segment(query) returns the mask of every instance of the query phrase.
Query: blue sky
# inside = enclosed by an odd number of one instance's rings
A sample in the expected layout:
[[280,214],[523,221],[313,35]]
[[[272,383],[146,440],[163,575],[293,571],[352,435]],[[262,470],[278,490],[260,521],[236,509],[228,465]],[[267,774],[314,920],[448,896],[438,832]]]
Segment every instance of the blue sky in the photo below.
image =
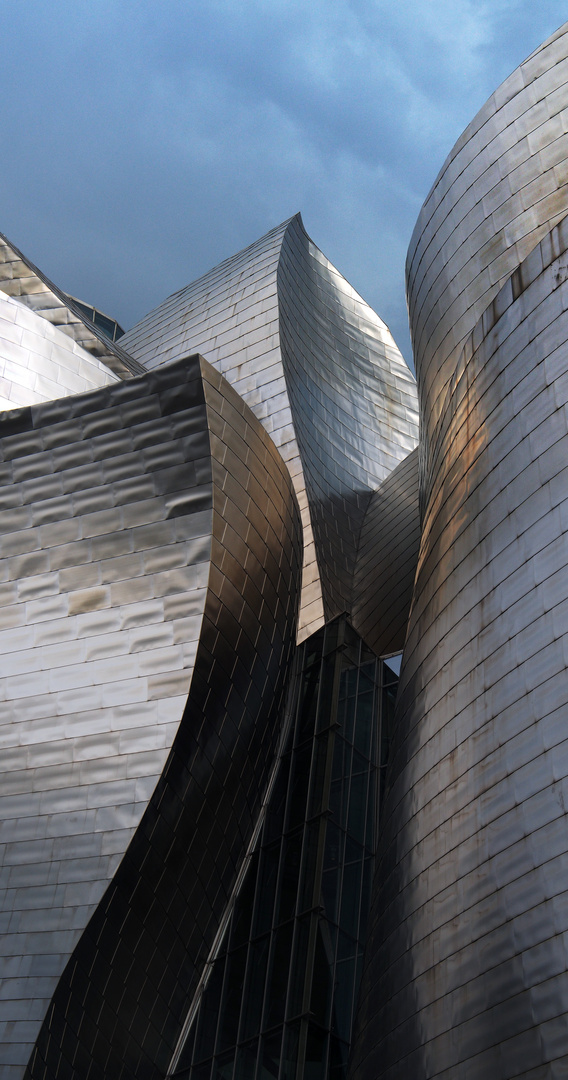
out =
[[552,0],[307,0],[27,0],[0,0],[4,87],[0,110],[2,148],[0,229],[62,288],[97,305],[128,327],[164,298],[300,209],[310,236],[387,322],[406,358],[410,359],[404,290],[404,262],[409,239],[423,200],[453,142],[498,84],[568,16],[565,4]]

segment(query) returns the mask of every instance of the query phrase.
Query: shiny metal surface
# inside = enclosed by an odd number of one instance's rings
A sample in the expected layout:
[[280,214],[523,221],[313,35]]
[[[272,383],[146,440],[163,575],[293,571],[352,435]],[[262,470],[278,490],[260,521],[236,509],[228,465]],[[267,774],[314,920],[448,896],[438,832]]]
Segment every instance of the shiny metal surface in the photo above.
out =
[[121,347],[115,344],[86,318],[81,308],[73,299],[59,289],[4,236],[0,233],[0,291],[18,300],[24,307],[28,307],[54,326],[58,327],[83,349],[121,379],[143,373],[144,368]]
[[568,268],[568,219],[543,239],[500,290],[466,340],[446,394],[430,452],[432,474],[402,673],[394,754],[382,828],[381,857],[352,1077],[406,1077],[460,1080],[562,1077],[568,1062],[568,951],[567,947],[568,833],[566,818],[568,771],[566,648],[568,560]]
[[385,325],[310,240],[297,217],[290,222],[283,239],[278,274],[281,355],[292,416],[303,467],[322,588],[325,620],[352,609],[356,553],[366,507],[372,492],[418,442],[416,383]]
[[2,752],[1,796],[3,963],[0,1015],[11,1036],[1,1041],[0,1070],[4,1078],[21,1077],[50,1000],[67,961],[119,865],[161,774],[185,707],[205,605],[211,553],[212,484],[206,409],[196,360],[191,383],[177,375],[187,398],[172,417],[167,413],[168,379],[152,386],[150,377],[4,415],[0,430],[1,676],[0,705]]
[[155,373],[88,394],[9,413],[2,426],[2,651],[2,870],[4,978],[0,1008],[2,1077],[20,1078],[37,1037],[27,1076],[56,1077],[63,1069],[85,1077],[91,1066],[125,1076],[154,1076],[158,1060],[165,1069],[183,1022],[183,1001],[215,931],[254,825],[279,730],[281,698],[295,637],[301,561],[301,528],[291,480],[269,437],[231,387],[199,357],[192,357]]
[[357,552],[353,590],[352,625],[378,656],[403,651],[416,571],[420,539],[420,527],[418,501],[418,448],[397,466],[370,498],[362,525]]
[[0,292],[0,411],[11,409],[84,392],[119,381],[119,377],[67,335],[34,312],[3,292]]
[[233,385],[271,435],[292,474],[304,525],[304,566],[299,641],[313,633],[328,618],[350,607],[355,545],[367,499],[388,473],[417,443],[417,403],[414,380],[384,324],[310,241],[298,215],[167,300],[122,337],[121,342],[147,368],[163,365],[191,350],[199,350]]
[[534,247],[568,211],[568,23],[539,48],[499,87],[467,128],[442,167],[417,221],[407,258],[407,288],[410,320],[421,406],[421,443],[425,472],[429,470],[429,447],[442,410],[443,401],[464,341],[507,278]]

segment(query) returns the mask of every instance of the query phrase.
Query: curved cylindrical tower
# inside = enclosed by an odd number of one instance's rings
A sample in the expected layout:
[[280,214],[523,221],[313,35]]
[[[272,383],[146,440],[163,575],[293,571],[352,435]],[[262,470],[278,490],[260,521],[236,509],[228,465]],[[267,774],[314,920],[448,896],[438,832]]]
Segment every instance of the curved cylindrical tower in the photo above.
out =
[[411,1076],[417,1080],[510,1080],[561,1076],[568,1060],[568,950],[566,946],[568,744],[565,721],[568,706],[566,592],[568,576],[568,359],[568,229],[565,217],[568,201],[562,163],[568,155],[568,25],[546,43],[502,86],[457,143],[423,209],[409,254],[409,294],[425,433],[422,538],[403,665],[389,790],[384,807],[380,858],[352,1074],[358,1080]]

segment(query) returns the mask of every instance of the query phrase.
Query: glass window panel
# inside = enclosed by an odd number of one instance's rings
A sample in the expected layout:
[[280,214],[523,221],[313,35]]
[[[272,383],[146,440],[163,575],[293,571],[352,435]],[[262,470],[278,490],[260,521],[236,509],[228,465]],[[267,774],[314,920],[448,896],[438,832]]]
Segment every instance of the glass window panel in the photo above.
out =
[[321,920],[317,932],[310,1002],[310,1011],[315,1021],[324,1026],[328,1026],[333,984],[333,970],[334,958],[332,945],[329,935],[324,933]]
[[332,1030],[342,1039],[346,1042],[350,1042],[351,1038],[352,1012],[353,995],[356,959],[352,958],[337,963],[335,971],[335,991],[334,996]]
[[357,700],[355,733],[354,740],[355,745],[358,751],[367,757],[370,755],[372,727],[375,722],[375,712],[374,707],[375,697],[373,689],[358,694]]
[[282,1028],[271,1034],[262,1039],[261,1055],[258,1069],[257,1080],[277,1080],[279,1071],[282,1040]]
[[203,994],[199,1008],[194,1057],[195,1062],[212,1057],[214,1049],[217,1024],[219,1013],[225,963],[225,957],[214,962],[212,972],[205,990]]
[[321,820],[319,819],[308,824],[304,831],[304,838],[298,908],[298,913],[311,908],[318,903],[318,898],[314,894],[318,847],[321,824]]
[[367,813],[367,798],[368,772],[353,775],[351,779],[349,801],[349,807],[347,828],[349,833],[359,841],[363,843],[365,839],[365,832]]
[[349,1046],[331,1034],[329,1046],[329,1062],[328,1066],[329,1080],[346,1080],[347,1074],[347,1067],[349,1051]]
[[324,870],[338,867],[342,861],[344,845],[344,834],[332,821],[328,821],[326,831],[324,857]]
[[315,723],[320,677],[320,664],[318,663],[303,672],[301,680],[297,722],[296,741],[297,745],[313,734]]
[[296,1074],[298,1058],[299,1033],[300,1027],[299,1023],[289,1025],[285,1028],[282,1052],[281,1057],[281,1069],[280,1080],[296,1080]]
[[253,936],[261,935],[272,927],[273,911],[280,850],[280,844],[276,843],[267,848],[263,848],[261,852],[258,878],[255,915],[253,929]]
[[333,721],[332,711],[335,676],[336,661],[334,656],[324,660],[322,667],[321,686],[320,690],[317,720],[317,730],[320,731],[329,726]]
[[351,757],[352,751],[351,746],[336,732],[334,746],[334,755],[332,773],[333,780],[341,779],[349,774],[351,763]]
[[249,949],[249,956],[242,1009],[241,1030],[241,1039],[247,1039],[259,1032],[263,1005],[270,936],[266,936],[252,943]]
[[330,921],[335,922],[338,916],[339,886],[340,880],[340,872],[338,868],[333,868],[322,873],[322,901],[326,916]]
[[329,733],[315,739],[312,766],[310,795],[308,813],[308,817],[312,817],[317,814],[327,809],[327,805],[323,806],[326,768],[329,739]]
[[341,903],[341,910],[339,923],[342,930],[354,937],[357,937],[362,871],[362,862],[358,862],[346,866],[344,870]]
[[291,758],[291,754],[287,753],[281,761],[274,787],[271,794],[264,827],[263,842],[267,843],[280,837],[284,827],[284,818]]
[[371,892],[374,869],[374,857],[366,857],[364,861],[361,895],[361,903],[359,929],[359,937],[364,943],[366,936],[367,922],[370,908],[371,898]]
[[236,901],[233,916],[230,943],[233,948],[249,940],[252,912],[258,872],[259,854],[258,849],[252,856],[238,897]]
[[189,1075],[191,1076],[191,1080],[210,1080],[212,1061],[210,1060],[198,1066],[194,1066]]
[[290,788],[288,819],[288,827],[291,829],[303,823],[305,818],[306,806],[312,750],[311,742],[294,752],[292,763],[292,776]]
[[254,1080],[258,1052],[259,1040],[255,1039],[254,1041],[238,1048],[237,1051],[235,1063],[234,1080]]
[[304,992],[309,939],[309,932],[311,923],[310,916],[297,920],[295,926],[295,935],[293,957],[291,968],[290,986],[287,1016],[292,1018],[300,1014],[304,1008]]
[[271,967],[267,992],[267,1003],[263,1027],[271,1027],[282,1022],[284,1018],[292,944],[293,921],[280,927],[273,935]]
[[234,1048],[231,1052],[217,1057],[214,1062],[211,1080],[232,1080],[235,1055]]
[[220,1027],[217,1044],[217,1050],[224,1050],[236,1043],[238,1031],[240,1011],[243,994],[243,988],[248,946],[244,945],[234,952],[230,953],[227,959]]
[[326,1080],[327,1037],[327,1033],[323,1032],[312,1024],[310,1024],[308,1032],[304,1070],[304,1080]]
[[300,864],[303,830],[299,830],[285,839],[283,846],[283,853],[281,867],[281,874],[279,883],[276,922],[284,922],[295,915],[297,894],[300,872]]

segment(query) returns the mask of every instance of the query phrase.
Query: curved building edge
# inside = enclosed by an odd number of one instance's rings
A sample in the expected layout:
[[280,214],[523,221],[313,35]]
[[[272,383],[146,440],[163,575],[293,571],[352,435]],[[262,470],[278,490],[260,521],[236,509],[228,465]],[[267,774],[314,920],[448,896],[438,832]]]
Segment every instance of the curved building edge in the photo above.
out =
[[407,261],[407,296],[420,399],[424,469],[428,471],[429,448],[443,406],[442,402],[465,339],[508,277],[568,209],[568,112],[566,106],[566,86],[568,79],[568,24],[564,25],[509,77],[483,107],[451,151],[423,207],[412,238]]
[[529,1078],[560,1074],[568,1056],[568,959],[563,911],[568,879],[564,792],[568,787],[568,747],[563,722],[568,704],[565,637],[568,507],[565,478],[567,453],[568,225],[566,218],[543,239],[502,288],[465,343],[440,421],[435,476],[425,517],[414,599],[404,657],[389,789],[381,829],[380,857],[352,1077],[396,1076]]

